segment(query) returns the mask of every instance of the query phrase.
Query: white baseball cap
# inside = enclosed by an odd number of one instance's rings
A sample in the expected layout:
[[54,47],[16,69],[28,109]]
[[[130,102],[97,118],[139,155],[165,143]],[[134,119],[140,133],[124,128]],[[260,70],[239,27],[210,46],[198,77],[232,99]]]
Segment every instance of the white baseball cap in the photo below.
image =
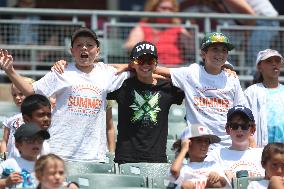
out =
[[186,127],[183,131],[180,138],[183,140],[198,137],[204,137],[209,138],[211,144],[214,143],[218,143],[222,140],[217,136],[215,135],[210,133],[210,131],[208,127],[201,124],[193,124],[191,125]]
[[273,56],[277,56],[281,58],[281,64],[282,62],[283,64],[284,60],[282,56],[277,50],[270,49],[266,49],[262,51],[259,51],[257,57],[256,64],[257,66],[260,61],[265,60]]

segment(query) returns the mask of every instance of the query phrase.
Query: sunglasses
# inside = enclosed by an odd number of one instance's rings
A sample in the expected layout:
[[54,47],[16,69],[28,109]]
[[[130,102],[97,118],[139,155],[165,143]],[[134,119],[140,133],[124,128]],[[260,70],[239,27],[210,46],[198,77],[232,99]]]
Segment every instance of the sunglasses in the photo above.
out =
[[152,58],[139,58],[134,60],[133,63],[137,65],[145,65],[143,64],[152,65],[156,65],[157,63],[157,59],[155,58],[150,57]]
[[43,143],[44,139],[45,138],[39,137],[34,137],[30,138],[23,138],[23,141],[27,143],[27,144],[42,143]]
[[241,130],[248,130],[250,126],[250,124],[230,124],[229,127],[233,130],[238,130],[239,128],[240,126],[241,128]]

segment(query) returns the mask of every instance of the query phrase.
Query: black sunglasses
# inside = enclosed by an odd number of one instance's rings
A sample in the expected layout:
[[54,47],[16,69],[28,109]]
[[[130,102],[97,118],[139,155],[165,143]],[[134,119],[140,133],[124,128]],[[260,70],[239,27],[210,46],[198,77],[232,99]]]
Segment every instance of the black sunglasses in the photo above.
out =
[[240,126],[242,130],[248,130],[250,126],[250,124],[238,124],[234,123],[236,124],[230,124],[229,127],[233,130],[238,130],[239,128]]

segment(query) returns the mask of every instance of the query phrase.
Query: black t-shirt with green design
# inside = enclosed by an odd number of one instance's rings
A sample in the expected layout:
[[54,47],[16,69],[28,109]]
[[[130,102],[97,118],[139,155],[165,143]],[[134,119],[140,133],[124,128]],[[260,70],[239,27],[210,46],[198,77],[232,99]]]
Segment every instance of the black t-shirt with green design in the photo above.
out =
[[124,82],[120,89],[108,94],[107,100],[116,100],[118,104],[118,133],[116,146],[115,159],[116,162],[167,162],[166,153],[166,145],[168,130],[168,118],[169,110],[172,104],[181,104],[184,97],[183,91],[173,86],[170,81],[162,80],[158,80],[156,85],[142,83],[135,78],[130,78]]

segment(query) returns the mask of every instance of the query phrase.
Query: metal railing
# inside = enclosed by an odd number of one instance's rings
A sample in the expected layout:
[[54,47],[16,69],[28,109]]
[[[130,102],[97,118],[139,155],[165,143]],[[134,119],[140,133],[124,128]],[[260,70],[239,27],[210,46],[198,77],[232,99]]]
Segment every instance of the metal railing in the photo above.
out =
[[[102,44],[101,51],[101,57],[105,63],[128,63],[128,51],[124,49],[123,45],[131,29],[138,24],[134,23],[123,22],[122,19],[129,18],[154,17],[179,18],[184,21],[180,26],[191,32],[193,37],[191,41],[194,50],[190,52],[186,52],[182,55],[188,57],[188,61],[184,61],[184,65],[194,62],[200,61],[199,52],[200,39],[203,37],[205,32],[210,32],[214,21],[222,20],[222,24],[217,25],[216,30],[225,33],[230,37],[232,42],[237,47],[230,54],[229,59],[235,66],[236,70],[240,75],[241,81],[248,81],[252,79],[251,74],[255,69],[254,61],[256,54],[248,49],[258,49],[256,45],[258,41],[249,40],[251,34],[258,31],[263,32],[274,32],[275,35],[268,42],[271,44],[266,48],[274,48],[283,54],[284,50],[284,28],[277,26],[267,27],[228,25],[231,20],[247,20],[272,21],[284,22],[284,16],[272,17],[254,16],[239,14],[229,14],[205,13],[172,13],[163,14],[151,12],[123,11],[93,10],[59,9],[39,9],[17,8],[0,8],[0,16],[48,16],[50,20],[37,20],[29,21],[0,19],[1,44],[0,48],[10,49],[15,57],[16,64],[25,66],[21,68],[27,69],[27,65],[29,70],[23,70],[22,74],[35,75],[40,75],[46,73],[46,71],[39,72],[37,69],[42,65],[47,65],[48,70],[54,62],[59,59],[66,59],[71,61],[71,57],[69,53],[70,43],[70,36],[74,28],[86,25],[81,20],[89,19],[91,28],[96,31]],[[16,28],[22,24],[32,25],[36,28],[42,30],[39,37],[41,37],[36,44],[22,44],[12,43],[11,36],[17,34]],[[57,34],[58,38],[57,44],[49,43],[48,38],[59,31],[63,33]],[[205,31],[200,31],[199,25],[191,25],[189,20],[196,19],[202,23]],[[152,27],[157,28],[169,28],[175,25],[165,25],[153,24]],[[43,55],[49,54],[45,60],[37,58],[40,54]],[[65,21],[57,20],[58,17],[64,17]],[[100,20],[104,21],[103,27],[100,27]],[[58,31],[54,31],[57,27]],[[1,76],[4,72],[0,72]]]

